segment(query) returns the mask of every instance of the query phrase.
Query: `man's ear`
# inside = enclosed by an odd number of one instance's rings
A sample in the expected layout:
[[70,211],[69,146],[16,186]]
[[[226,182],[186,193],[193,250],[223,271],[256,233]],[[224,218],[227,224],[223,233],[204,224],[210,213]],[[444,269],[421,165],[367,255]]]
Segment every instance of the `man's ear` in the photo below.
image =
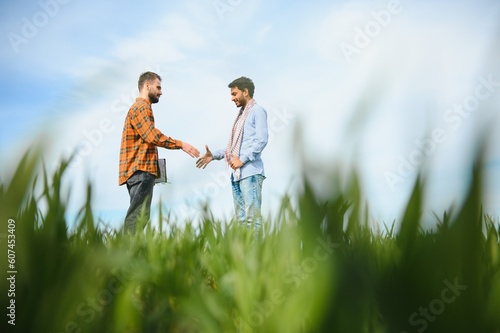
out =
[[249,93],[248,88],[246,88],[243,90],[243,94],[245,97],[249,96]]

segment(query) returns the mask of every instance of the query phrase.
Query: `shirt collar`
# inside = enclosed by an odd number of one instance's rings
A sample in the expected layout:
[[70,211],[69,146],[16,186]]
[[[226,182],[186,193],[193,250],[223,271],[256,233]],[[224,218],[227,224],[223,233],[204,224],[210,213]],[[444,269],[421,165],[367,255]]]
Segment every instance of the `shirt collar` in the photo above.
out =
[[144,101],[145,102],[149,105],[151,105],[151,102],[150,101],[145,99],[141,97],[137,97],[136,100],[136,102],[140,101]]

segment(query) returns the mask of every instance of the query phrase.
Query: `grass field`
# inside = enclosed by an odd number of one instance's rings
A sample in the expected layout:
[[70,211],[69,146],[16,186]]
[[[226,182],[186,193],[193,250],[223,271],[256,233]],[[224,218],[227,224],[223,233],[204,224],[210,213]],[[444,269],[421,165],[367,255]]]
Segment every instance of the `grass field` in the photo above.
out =
[[[211,216],[209,207],[205,208],[202,221],[184,221],[182,229],[170,223],[168,233],[145,226],[145,232],[126,237],[118,231],[104,232],[96,224],[91,205],[92,188],[89,184],[87,198],[76,221],[65,221],[67,194],[62,192],[67,161],[53,174],[37,174],[39,157],[29,153],[19,164],[12,178],[0,184],[1,220],[1,268],[5,278],[1,279],[2,303],[2,332],[350,332],[492,332],[500,332],[500,300],[499,221],[482,213],[481,168],[472,169],[473,177],[465,200],[460,206],[436,216],[436,229],[425,230],[420,227],[425,183],[418,178],[401,220],[379,234],[368,227],[366,213],[355,177],[347,188],[340,190],[327,201],[320,201],[304,179],[304,188],[294,205],[286,195],[272,221],[266,221],[265,237],[256,240],[250,231],[228,221],[217,221]],[[164,230],[169,222],[163,211],[157,224]],[[10,321],[14,299],[15,327]],[[67,225],[77,225],[71,231]],[[40,191],[34,184],[42,184]],[[16,274],[7,274],[15,268]]]

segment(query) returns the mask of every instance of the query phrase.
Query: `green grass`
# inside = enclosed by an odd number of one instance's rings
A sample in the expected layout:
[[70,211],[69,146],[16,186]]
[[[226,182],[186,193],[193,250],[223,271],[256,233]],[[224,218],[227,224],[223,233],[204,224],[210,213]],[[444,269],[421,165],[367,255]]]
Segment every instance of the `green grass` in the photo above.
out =
[[[421,226],[425,184],[420,177],[416,182],[399,227],[393,225],[378,234],[368,227],[368,215],[356,177],[352,177],[351,184],[326,201],[319,200],[305,178],[303,190],[294,205],[288,196],[283,197],[282,204],[274,219],[266,222],[265,238],[258,240],[246,229],[227,221],[216,221],[205,206],[202,221],[186,221],[181,228],[170,224],[169,233],[156,231],[146,224],[145,232],[131,236],[99,229],[92,211],[92,185],[88,186],[87,196],[76,221],[65,221],[67,193],[63,192],[64,174],[69,162],[63,162],[54,174],[37,176],[39,156],[34,153],[25,155],[10,180],[0,183],[1,234],[8,235],[7,221],[14,218],[16,224],[16,327],[7,324],[8,280],[1,278],[2,302],[2,332],[323,332],[500,332],[500,299],[499,226],[495,219],[482,213],[481,196],[481,171],[476,167],[465,201],[460,206],[436,217],[436,229],[424,230]],[[2,238],[0,268],[7,275],[7,238]],[[160,211],[159,228],[164,230],[169,218]],[[77,225],[69,231],[68,225]]]

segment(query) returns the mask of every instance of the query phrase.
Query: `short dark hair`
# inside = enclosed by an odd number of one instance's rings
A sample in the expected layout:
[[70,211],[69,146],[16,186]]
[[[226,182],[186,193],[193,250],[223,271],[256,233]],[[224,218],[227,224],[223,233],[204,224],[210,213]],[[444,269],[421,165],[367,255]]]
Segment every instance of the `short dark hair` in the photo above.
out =
[[143,86],[145,82],[151,82],[157,79],[162,80],[160,76],[157,74],[153,72],[148,71],[141,74],[138,81],[138,86],[139,92]]
[[241,77],[232,81],[227,87],[231,88],[235,87],[242,91],[243,91],[248,88],[248,92],[251,98],[253,98],[255,88],[254,84],[252,80],[246,77]]

